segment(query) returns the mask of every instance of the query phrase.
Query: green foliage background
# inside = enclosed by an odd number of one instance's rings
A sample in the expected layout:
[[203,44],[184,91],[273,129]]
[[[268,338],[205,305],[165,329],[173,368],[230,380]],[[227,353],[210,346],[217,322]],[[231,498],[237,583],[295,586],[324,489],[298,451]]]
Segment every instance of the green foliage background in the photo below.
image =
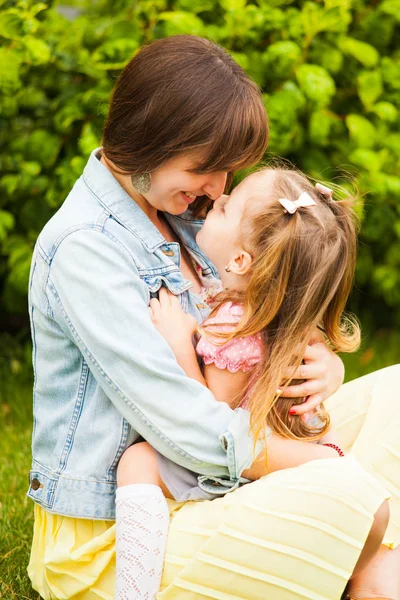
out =
[[63,3],[72,8],[73,16],[55,3],[29,0],[0,0],[0,261],[1,323],[13,333],[26,323],[26,296],[31,252],[39,230],[60,205],[82,171],[90,151],[99,144],[110,93],[119,71],[142,44],[157,38],[185,33],[205,36],[223,45],[262,88],[271,126],[270,152],[289,158],[302,169],[320,180],[342,182],[344,173],[355,177],[364,205],[356,290],[352,297],[353,309],[372,325],[394,327],[400,323],[400,53],[394,41],[399,38],[400,0],[113,0],[85,0]]

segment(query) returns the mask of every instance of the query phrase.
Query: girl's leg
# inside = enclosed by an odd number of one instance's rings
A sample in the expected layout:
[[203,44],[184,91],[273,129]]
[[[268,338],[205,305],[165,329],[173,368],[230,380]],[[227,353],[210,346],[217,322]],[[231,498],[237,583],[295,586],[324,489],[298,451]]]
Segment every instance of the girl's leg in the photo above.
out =
[[389,508],[389,504],[386,499],[376,512],[374,517],[374,521],[359,558],[354,568],[351,580],[355,580],[363,572],[365,568],[370,566],[371,562],[382,547],[382,543],[389,520],[390,513]]
[[350,581],[347,592],[350,597],[354,600],[372,598],[389,598],[395,600],[400,600],[400,546],[393,550],[385,546],[381,546],[378,552],[368,565],[366,569],[357,575]]
[[169,524],[169,512],[167,503],[162,490],[163,485],[158,473],[157,456],[153,448],[145,442],[133,445],[122,455],[117,472],[116,517],[116,589],[115,600],[150,600],[155,598],[160,586],[164,556]]
[[[339,443],[353,454],[365,469],[373,474],[391,493],[390,506],[391,518],[384,541],[390,543],[399,539],[400,497],[400,488],[398,481],[400,446],[400,407],[398,401],[398,385],[400,373],[400,366],[396,365],[371,374],[343,386],[325,405],[331,416],[339,437]],[[349,585],[349,595],[355,598],[374,597],[400,598],[400,549],[391,550],[386,546],[382,546],[364,571],[362,565],[357,565],[357,569]],[[367,542],[362,554],[371,556],[370,549],[374,546]]]

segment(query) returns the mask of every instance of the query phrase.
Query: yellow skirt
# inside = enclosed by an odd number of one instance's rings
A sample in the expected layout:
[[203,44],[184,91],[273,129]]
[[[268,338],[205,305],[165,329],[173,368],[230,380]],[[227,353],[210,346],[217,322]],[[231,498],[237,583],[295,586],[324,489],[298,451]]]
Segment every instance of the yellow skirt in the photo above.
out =
[[[398,545],[400,538],[400,411],[399,397],[400,365],[377,372],[345,385],[326,405],[344,448],[356,458],[335,459],[314,461],[297,468],[277,472],[212,502],[189,502],[183,505],[169,500],[171,521],[159,600],[267,600],[338,600],[353,570],[372,524],[374,514],[384,500],[390,496],[391,517],[385,540],[388,546]],[[115,524],[111,521],[94,521],[54,515],[35,505],[34,535],[28,572],[33,586],[45,600],[113,600],[115,581]]]

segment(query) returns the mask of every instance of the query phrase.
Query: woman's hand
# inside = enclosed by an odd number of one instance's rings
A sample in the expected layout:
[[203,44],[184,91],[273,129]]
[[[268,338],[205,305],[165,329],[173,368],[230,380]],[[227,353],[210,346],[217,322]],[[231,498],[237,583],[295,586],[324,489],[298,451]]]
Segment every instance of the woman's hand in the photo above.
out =
[[192,347],[192,337],[198,325],[195,318],[186,314],[182,309],[178,297],[169,292],[166,288],[162,287],[159,292],[159,299],[151,299],[150,304],[150,312],[152,321],[157,329],[170,345],[176,356],[181,352],[183,347],[187,347],[189,343]]
[[301,397],[307,397],[307,399],[303,404],[292,407],[293,414],[301,415],[314,410],[325,400],[330,396],[342,385],[344,377],[344,366],[342,361],[338,355],[328,348],[321,335],[317,331],[306,348],[304,359],[304,363],[299,367],[295,373],[291,375],[293,379],[305,379],[306,381],[301,384],[287,387],[282,393],[282,397],[296,398]]

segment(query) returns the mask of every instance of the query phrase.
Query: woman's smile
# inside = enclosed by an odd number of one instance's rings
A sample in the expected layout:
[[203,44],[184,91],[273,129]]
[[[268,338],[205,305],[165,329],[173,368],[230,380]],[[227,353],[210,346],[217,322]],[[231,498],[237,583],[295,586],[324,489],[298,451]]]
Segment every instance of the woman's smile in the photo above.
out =
[[181,195],[186,203],[190,204],[194,202],[196,200],[197,196],[194,194],[190,192],[181,192]]

